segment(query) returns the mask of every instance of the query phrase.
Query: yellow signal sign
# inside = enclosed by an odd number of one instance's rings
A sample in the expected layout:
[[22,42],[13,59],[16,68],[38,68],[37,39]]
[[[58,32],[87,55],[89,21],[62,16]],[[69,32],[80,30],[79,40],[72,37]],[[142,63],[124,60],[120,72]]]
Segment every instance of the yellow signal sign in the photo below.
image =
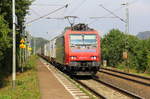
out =
[[30,47],[27,48],[29,49],[27,50],[32,51],[32,48]]
[[21,38],[20,43],[24,43],[25,42],[23,38],[22,40]]
[[26,48],[26,45],[22,43],[22,44],[19,45],[20,48]]

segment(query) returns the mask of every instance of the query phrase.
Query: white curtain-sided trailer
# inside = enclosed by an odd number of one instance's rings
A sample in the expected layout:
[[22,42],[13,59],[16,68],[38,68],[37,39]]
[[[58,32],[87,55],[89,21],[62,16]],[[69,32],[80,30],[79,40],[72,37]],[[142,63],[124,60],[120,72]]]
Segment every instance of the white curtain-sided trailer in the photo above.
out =
[[56,58],[56,38],[53,39],[49,41],[51,42],[49,43],[50,45],[50,57],[55,58]]

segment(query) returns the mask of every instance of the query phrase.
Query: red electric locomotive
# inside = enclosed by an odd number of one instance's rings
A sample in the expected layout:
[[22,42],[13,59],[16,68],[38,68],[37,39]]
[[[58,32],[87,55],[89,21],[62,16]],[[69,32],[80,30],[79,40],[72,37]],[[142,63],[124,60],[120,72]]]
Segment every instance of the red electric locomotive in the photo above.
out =
[[50,41],[50,55],[52,63],[57,64],[57,66],[68,71],[71,75],[95,75],[98,70],[99,70],[101,61],[101,56],[100,41],[100,37],[97,31],[88,27],[87,25],[83,24],[77,24],[77,25],[70,27],[66,28],[64,32],[60,35]]

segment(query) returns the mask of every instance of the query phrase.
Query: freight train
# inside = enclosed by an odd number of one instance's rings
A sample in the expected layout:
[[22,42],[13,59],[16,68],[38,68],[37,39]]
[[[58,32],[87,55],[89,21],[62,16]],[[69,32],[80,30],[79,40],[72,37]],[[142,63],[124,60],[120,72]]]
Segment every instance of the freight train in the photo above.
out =
[[83,24],[76,24],[78,25],[73,25],[75,26],[65,28],[65,29],[62,34],[52,39],[46,44],[42,47],[41,52],[42,50],[41,54],[55,66],[60,69],[69,72],[69,74],[74,75],[95,75],[99,69],[100,68],[101,58],[100,38],[100,37],[97,31],[88,27],[87,25]]

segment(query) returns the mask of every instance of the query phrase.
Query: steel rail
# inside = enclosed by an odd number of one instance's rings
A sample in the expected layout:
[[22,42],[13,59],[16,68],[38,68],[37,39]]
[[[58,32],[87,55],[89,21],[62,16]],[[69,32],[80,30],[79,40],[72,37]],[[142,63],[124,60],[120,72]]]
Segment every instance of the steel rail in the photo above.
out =
[[97,92],[93,89],[89,87],[85,84],[78,80],[74,78],[72,79],[81,85],[86,89],[88,90],[95,95],[101,99],[108,99],[106,97],[101,94]]
[[134,74],[124,72],[116,70],[105,68],[101,68],[101,69],[110,71],[115,72],[122,74],[128,75],[134,77],[140,78],[146,80],[150,80],[150,77],[146,77]]
[[93,80],[104,85],[109,87],[115,90],[117,90],[117,91],[122,93],[133,98],[134,99],[144,99],[142,97],[135,94],[126,90],[113,85],[109,83],[103,81],[95,77],[93,77]]
[[99,72],[100,72],[110,75],[120,78],[130,81],[141,84],[146,86],[150,86],[150,83],[148,83],[137,80],[132,79],[125,77],[115,74],[103,71],[100,70]]

